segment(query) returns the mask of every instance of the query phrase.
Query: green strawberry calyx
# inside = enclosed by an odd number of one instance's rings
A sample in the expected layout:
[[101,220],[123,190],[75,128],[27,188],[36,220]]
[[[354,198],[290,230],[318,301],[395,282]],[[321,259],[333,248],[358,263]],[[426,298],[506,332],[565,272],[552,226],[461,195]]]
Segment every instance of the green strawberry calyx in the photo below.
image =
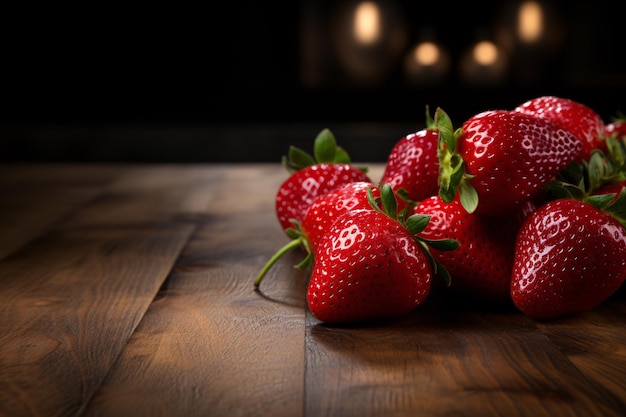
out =
[[435,112],[434,118],[427,117],[427,122],[439,131],[438,149],[439,167],[439,195],[444,202],[448,203],[452,201],[458,192],[461,204],[468,213],[474,212],[478,205],[478,195],[470,180],[474,177],[465,171],[465,164],[463,158],[457,151],[457,141],[463,132],[461,128],[455,130],[451,120],[447,113],[442,109],[438,107]]
[[425,251],[429,259],[435,275],[443,279],[446,285],[450,286],[451,282],[451,278],[449,273],[443,265],[435,259],[430,250],[432,248],[443,251],[450,251],[459,248],[459,242],[453,239],[428,240],[419,235],[429,223],[431,215],[417,214],[408,215],[408,210],[403,210],[397,213],[397,201],[396,194],[393,190],[390,184],[383,184],[380,189],[380,198],[374,198],[372,192],[372,188],[368,188],[368,199],[373,209],[385,215],[398,222],[409,231],[416,241]]
[[556,176],[556,178],[546,185],[547,197],[550,200],[561,198],[568,198],[588,203],[613,217],[626,227],[626,187],[622,187],[619,193],[602,193],[601,189],[605,186],[626,182],[626,140],[619,140],[614,137],[607,137],[608,154],[599,149],[595,149],[588,160],[580,162],[572,162]]
[[[289,147],[288,154],[282,157],[281,163],[288,172],[292,173],[310,166],[323,163],[337,163],[352,164],[350,156],[342,147],[338,146],[335,136],[329,128],[325,128],[319,132],[314,141],[313,150],[313,155],[293,145]],[[359,167],[363,172],[367,172],[367,168],[363,167]]]

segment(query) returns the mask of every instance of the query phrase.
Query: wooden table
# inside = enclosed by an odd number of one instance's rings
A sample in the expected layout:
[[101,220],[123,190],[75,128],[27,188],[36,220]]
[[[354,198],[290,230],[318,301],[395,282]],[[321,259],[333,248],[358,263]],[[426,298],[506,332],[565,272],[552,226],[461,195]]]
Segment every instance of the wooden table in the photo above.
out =
[[[0,167],[0,416],[29,416],[343,416],[626,416],[626,295],[621,291],[593,312],[550,322],[535,322],[515,312],[449,302],[443,297],[433,297],[408,316],[380,324],[334,327],[321,324],[307,313],[305,298],[307,274],[292,267],[303,257],[297,250],[281,259],[265,278],[258,293],[253,288],[253,279],[266,260],[287,241],[273,213],[274,193],[287,174],[278,163],[247,165],[12,165]],[[379,179],[383,166],[370,165],[372,179]]]

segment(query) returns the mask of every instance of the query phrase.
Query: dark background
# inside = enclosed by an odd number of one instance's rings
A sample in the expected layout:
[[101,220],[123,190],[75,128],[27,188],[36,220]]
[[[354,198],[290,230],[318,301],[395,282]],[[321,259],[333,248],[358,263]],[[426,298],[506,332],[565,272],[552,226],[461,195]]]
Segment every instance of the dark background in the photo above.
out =
[[[519,1],[493,1],[453,3],[405,1],[386,2],[398,15],[393,27],[404,27],[404,43],[393,58],[382,52],[364,58],[386,65],[384,74],[372,81],[358,80],[343,66],[332,33],[340,8],[353,2],[301,0],[276,4],[272,2],[244,2],[135,6],[113,4],[13,6],[3,6],[0,33],[2,72],[0,87],[0,161],[137,162],[278,162],[291,144],[310,150],[316,133],[328,126],[356,161],[384,161],[391,147],[403,136],[424,126],[425,106],[444,108],[458,126],[474,113],[493,108],[509,108],[539,95],[557,95],[583,102],[597,111],[607,122],[620,111],[625,111],[626,70],[623,64],[625,3],[602,0],[547,1],[554,43],[532,51],[519,48],[511,54],[509,68],[501,79],[477,83],[466,82],[458,71],[462,54],[480,34],[495,37],[512,26],[507,14]],[[435,81],[418,83],[405,77],[402,56],[424,35],[433,35],[448,49],[452,64],[449,73]]]

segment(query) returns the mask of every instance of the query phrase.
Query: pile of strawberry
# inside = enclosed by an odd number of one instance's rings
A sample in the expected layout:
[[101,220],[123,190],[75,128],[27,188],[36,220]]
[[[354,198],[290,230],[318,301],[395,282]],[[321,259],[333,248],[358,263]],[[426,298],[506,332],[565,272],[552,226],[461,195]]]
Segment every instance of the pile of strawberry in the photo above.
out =
[[327,128],[314,141],[314,156],[292,146],[282,163],[291,173],[276,194],[276,212],[280,225],[291,240],[268,261],[253,282],[257,289],[266,273],[283,254],[294,248],[302,248],[307,256],[296,266],[311,272],[306,297],[311,314],[329,324],[393,318],[408,313],[423,303],[439,281],[446,284],[438,288],[456,295],[514,307],[530,318],[543,320],[589,311],[611,297],[626,281],[626,121],[622,118],[605,123],[591,107],[562,97],[544,96],[528,100],[512,110],[487,110],[471,117],[457,130],[441,107],[431,116],[426,107],[426,128],[401,138],[392,149],[379,182],[369,179],[366,168],[355,166]]

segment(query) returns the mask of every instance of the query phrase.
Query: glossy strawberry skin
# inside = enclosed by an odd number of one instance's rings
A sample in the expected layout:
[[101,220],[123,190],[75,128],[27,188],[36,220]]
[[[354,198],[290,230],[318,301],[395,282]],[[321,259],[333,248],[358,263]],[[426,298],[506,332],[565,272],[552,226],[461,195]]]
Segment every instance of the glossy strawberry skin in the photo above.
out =
[[364,209],[373,209],[368,199],[368,190],[370,189],[374,198],[380,197],[380,189],[370,182],[364,181],[358,181],[343,185],[316,198],[309,208],[302,222],[301,226],[309,241],[310,248],[314,251],[323,235],[340,215],[350,211]]
[[500,215],[518,208],[528,201],[538,197],[542,191],[542,187],[571,162],[580,152],[582,144],[570,133],[545,120],[521,113],[501,110],[483,112],[473,116],[464,123],[463,132],[459,138],[457,147],[464,160],[466,173],[474,177],[469,180],[480,198],[476,212],[483,214]]
[[585,160],[589,160],[591,153],[594,149],[600,149],[606,152],[606,144],[603,139],[605,134],[605,125],[599,114],[589,107],[579,102],[566,98],[554,96],[543,96],[534,98],[523,103],[516,107],[514,111],[535,116],[552,122],[564,129],[569,131],[581,142],[582,146],[580,153],[575,159],[579,162]]
[[388,157],[380,184],[390,184],[394,191],[401,189],[406,190],[409,199],[417,202],[426,197],[437,194],[438,190],[439,161],[438,156],[438,140],[439,134],[437,130],[423,129],[405,136],[394,145]]
[[315,255],[315,260],[307,291],[307,302],[312,315],[325,323],[343,323],[392,318],[408,313],[422,303],[429,294],[433,273],[430,261],[423,248],[416,243],[413,236],[401,224],[382,213],[372,210],[356,210],[344,214],[337,219],[319,242]]
[[461,244],[457,250],[444,252],[431,248],[431,253],[451,274],[451,290],[456,294],[466,295],[470,298],[505,304],[510,304],[510,281],[517,230],[527,215],[535,209],[534,205],[528,201],[523,211],[503,216],[487,216],[474,213],[470,214],[464,209],[457,198],[448,204],[438,196],[433,196],[421,201],[416,208],[415,212],[432,216],[429,223],[420,236],[431,239],[453,238]]
[[546,203],[530,216],[521,227],[517,238],[511,284],[511,296],[514,303],[521,312],[534,319],[549,319],[588,311],[596,307],[613,294],[622,284],[626,278],[626,230],[617,220],[586,203],[570,199],[558,199]]
[[291,219],[301,222],[306,214],[309,207],[317,197],[350,182],[363,181],[372,182],[364,171],[350,164],[338,163],[321,163],[306,167],[291,174],[280,186],[275,197],[275,211],[279,222],[283,230],[293,227]]

